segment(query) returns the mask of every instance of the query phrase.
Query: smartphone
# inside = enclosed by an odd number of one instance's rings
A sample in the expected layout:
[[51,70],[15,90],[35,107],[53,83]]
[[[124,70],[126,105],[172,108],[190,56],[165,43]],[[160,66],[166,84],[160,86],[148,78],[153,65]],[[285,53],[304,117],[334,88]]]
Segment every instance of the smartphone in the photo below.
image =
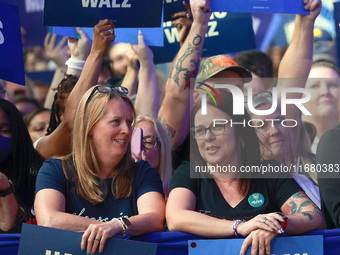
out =
[[140,128],[135,128],[132,134],[131,145],[131,150],[133,154],[134,154],[137,159],[141,159],[142,148],[143,136],[143,130]]

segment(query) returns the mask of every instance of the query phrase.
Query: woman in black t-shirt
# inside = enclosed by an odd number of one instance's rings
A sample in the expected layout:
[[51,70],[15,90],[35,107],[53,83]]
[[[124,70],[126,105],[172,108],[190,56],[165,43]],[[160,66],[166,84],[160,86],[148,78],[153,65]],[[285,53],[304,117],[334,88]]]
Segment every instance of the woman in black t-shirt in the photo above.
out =
[[[323,217],[319,209],[306,195],[293,179],[285,179],[281,174],[251,175],[246,171],[281,170],[277,161],[261,161],[258,139],[254,129],[249,123],[249,114],[239,115],[233,115],[233,96],[229,93],[218,89],[217,93],[220,97],[220,102],[215,103],[211,98],[207,98],[207,106],[200,102],[196,103],[191,114],[191,129],[193,137],[191,141],[191,158],[193,162],[191,172],[189,166],[180,168],[175,173],[171,185],[166,211],[167,224],[171,231],[182,231],[210,238],[219,238],[237,236],[242,236],[246,237],[241,250],[241,254],[245,253],[248,246],[252,244],[252,249],[270,254],[270,242],[277,235],[284,232],[291,234],[299,234],[314,229],[322,228],[324,224]],[[206,107],[206,114],[200,111]]]

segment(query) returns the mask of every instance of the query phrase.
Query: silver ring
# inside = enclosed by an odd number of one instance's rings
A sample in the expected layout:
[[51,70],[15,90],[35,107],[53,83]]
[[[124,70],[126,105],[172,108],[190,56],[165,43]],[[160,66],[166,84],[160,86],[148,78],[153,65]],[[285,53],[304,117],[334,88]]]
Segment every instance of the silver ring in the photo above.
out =
[[259,242],[259,247],[261,247],[265,245],[261,243],[260,244]]
[[187,12],[186,11],[186,16],[188,19],[192,19],[192,16]]
[[267,220],[267,218],[266,217],[262,217],[264,218],[260,221],[265,224]]
[[110,29],[109,31],[112,36],[114,33],[113,29]]
[[100,239],[95,238],[94,240],[100,242]]

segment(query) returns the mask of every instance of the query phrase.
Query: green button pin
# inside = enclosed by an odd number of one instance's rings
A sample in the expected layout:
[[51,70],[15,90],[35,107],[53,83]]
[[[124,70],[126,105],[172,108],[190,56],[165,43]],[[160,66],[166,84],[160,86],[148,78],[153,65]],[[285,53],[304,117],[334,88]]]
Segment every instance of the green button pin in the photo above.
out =
[[253,207],[259,207],[263,205],[265,201],[265,199],[263,195],[259,193],[254,193],[250,195],[248,199],[248,203]]

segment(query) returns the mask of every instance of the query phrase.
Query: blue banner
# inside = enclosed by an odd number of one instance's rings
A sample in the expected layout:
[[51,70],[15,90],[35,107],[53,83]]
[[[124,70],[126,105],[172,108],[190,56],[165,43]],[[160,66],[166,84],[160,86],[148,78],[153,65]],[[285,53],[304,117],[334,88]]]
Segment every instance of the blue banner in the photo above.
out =
[[0,1],[0,79],[9,81],[23,85],[25,85],[24,67],[21,36],[20,27],[19,12],[17,6],[7,3]]
[[[237,0],[237,4],[235,4],[235,1],[225,0],[211,0],[211,10],[214,12],[222,12],[245,13],[275,13],[298,14],[303,14],[308,15],[310,12],[305,10],[303,0],[286,0],[282,1],[276,0]],[[182,3],[182,0],[164,0],[164,20],[166,21],[173,20],[171,14],[182,11],[186,11],[186,10]],[[189,2],[188,0],[184,1]]]
[[[36,255],[66,254],[70,255],[75,254],[86,254],[86,251],[81,252],[80,248],[82,233],[63,230],[43,227],[29,224],[23,224],[20,241],[18,255],[23,255],[32,254]],[[106,242],[103,253],[100,254],[106,255],[110,254],[129,255],[138,253],[140,255],[156,255],[157,244],[114,238],[109,238]]]
[[43,22],[45,26],[55,26],[88,27],[94,27],[99,21],[107,18],[113,21],[116,27],[161,27],[162,0],[148,0],[147,2],[138,0],[56,0],[45,0]]
[[[164,45],[163,26],[163,21],[160,26],[162,27],[148,28],[115,28],[115,36],[116,34],[115,42],[122,42],[134,44],[138,44],[138,31],[141,30],[144,36],[145,45],[162,47]],[[53,27],[53,33],[64,36],[75,38],[80,38],[79,34],[76,31],[75,27]],[[83,27],[84,31],[91,40],[93,39],[93,28],[89,28]]]
[[[252,19],[250,14],[242,13],[244,14],[236,13],[226,13],[214,12],[211,16],[209,23],[209,27],[206,36],[202,53],[203,58],[204,57],[235,52],[256,48],[254,33],[252,26]],[[155,64],[171,62],[179,50],[179,40],[177,28],[171,25],[171,22],[164,22],[164,33],[165,37],[164,42],[164,47],[160,48],[156,47],[152,47]]]
[[239,12],[244,13],[242,12],[253,13],[275,13],[298,14],[303,14],[307,15],[310,13],[304,9],[304,4],[302,0],[286,0],[282,1],[278,0],[265,0],[267,1],[259,0],[238,0],[236,5],[234,1],[226,0],[219,0],[217,1],[211,1],[211,7],[212,11],[217,12]]
[[[298,254],[319,255],[323,254],[323,236],[319,235],[320,236],[310,236],[288,237],[278,237],[273,239],[271,243],[271,254],[279,255]],[[208,254],[213,255],[220,255],[239,254],[243,243],[244,239],[222,239],[220,240],[205,240],[189,241],[189,255],[204,255]],[[251,247],[249,247],[245,255],[250,255],[251,251]]]

